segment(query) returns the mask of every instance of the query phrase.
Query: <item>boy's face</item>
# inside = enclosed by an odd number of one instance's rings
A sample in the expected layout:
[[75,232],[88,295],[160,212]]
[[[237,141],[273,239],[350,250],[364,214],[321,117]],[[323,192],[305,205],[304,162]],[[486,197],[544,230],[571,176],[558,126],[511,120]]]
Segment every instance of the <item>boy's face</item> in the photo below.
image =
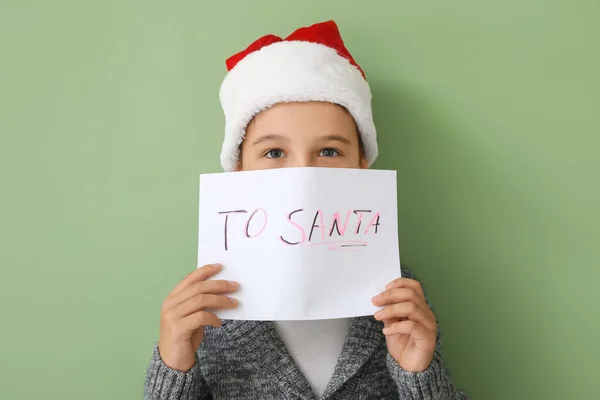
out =
[[246,129],[246,135],[241,147],[240,159],[236,170],[255,170],[276,168],[299,167],[367,168],[368,164],[360,149],[359,137],[353,117],[342,107],[328,102],[294,102],[292,103],[280,103],[257,114]]

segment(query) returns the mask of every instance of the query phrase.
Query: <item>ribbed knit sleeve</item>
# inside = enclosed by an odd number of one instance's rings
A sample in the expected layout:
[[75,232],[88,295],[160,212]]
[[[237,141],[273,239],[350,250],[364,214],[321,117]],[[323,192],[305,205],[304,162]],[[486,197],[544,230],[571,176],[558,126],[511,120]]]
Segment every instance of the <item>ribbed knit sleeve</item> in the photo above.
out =
[[413,400],[467,400],[468,396],[455,388],[448,374],[443,365],[441,358],[436,351],[433,361],[428,368],[422,372],[408,372],[402,369],[389,353],[387,356],[387,365],[391,375],[398,388],[400,399]]
[[201,374],[197,354],[195,364],[189,371],[183,372],[172,369],[165,365],[161,358],[157,347],[155,347],[152,359],[148,367],[145,381],[144,396],[144,400],[206,400],[211,399],[209,390]]

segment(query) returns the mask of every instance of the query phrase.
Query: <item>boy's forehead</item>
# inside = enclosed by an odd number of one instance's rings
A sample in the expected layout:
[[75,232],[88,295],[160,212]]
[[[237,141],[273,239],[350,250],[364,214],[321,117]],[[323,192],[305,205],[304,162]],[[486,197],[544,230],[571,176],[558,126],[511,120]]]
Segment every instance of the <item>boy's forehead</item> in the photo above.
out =
[[287,110],[280,108],[267,111],[256,116],[247,126],[244,139],[255,144],[266,141],[291,141],[299,139],[310,140],[353,142],[357,133],[356,125],[351,115],[342,108],[334,111],[323,109],[319,110],[314,108]]

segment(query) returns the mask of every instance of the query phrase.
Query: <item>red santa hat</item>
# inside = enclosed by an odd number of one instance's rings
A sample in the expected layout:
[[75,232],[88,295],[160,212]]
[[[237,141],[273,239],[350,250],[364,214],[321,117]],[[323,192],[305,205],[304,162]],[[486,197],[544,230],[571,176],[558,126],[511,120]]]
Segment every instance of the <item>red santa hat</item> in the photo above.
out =
[[333,20],[298,29],[285,39],[272,35],[263,36],[254,42],[246,49],[230,57],[226,62],[228,72],[220,88],[220,100],[225,116],[225,135],[220,158],[223,169],[228,172],[234,170],[239,158],[239,150],[245,134],[246,127],[256,114],[269,107],[281,102],[325,101],[340,105],[346,108],[355,119],[364,148],[365,158],[371,166],[378,154],[375,126],[373,120],[371,104],[371,92],[363,71],[353,58],[345,46],[337,26]]

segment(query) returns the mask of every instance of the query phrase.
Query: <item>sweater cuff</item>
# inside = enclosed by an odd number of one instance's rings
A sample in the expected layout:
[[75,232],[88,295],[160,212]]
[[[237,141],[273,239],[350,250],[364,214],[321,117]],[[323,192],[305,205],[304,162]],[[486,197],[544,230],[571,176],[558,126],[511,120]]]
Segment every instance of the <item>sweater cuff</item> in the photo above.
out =
[[199,365],[197,353],[195,357],[195,362],[192,368],[186,372],[175,370],[167,366],[162,360],[159,353],[158,346],[156,346],[147,372],[145,386],[145,400],[165,400],[169,399],[188,400],[193,400],[205,398],[208,393],[208,389],[202,377]]
[[419,372],[409,372],[403,369],[388,352],[386,362],[389,370],[399,390],[400,398],[410,400],[439,399],[444,390],[445,382],[447,379],[444,369],[442,367],[441,361],[436,353],[430,365],[425,371]]

